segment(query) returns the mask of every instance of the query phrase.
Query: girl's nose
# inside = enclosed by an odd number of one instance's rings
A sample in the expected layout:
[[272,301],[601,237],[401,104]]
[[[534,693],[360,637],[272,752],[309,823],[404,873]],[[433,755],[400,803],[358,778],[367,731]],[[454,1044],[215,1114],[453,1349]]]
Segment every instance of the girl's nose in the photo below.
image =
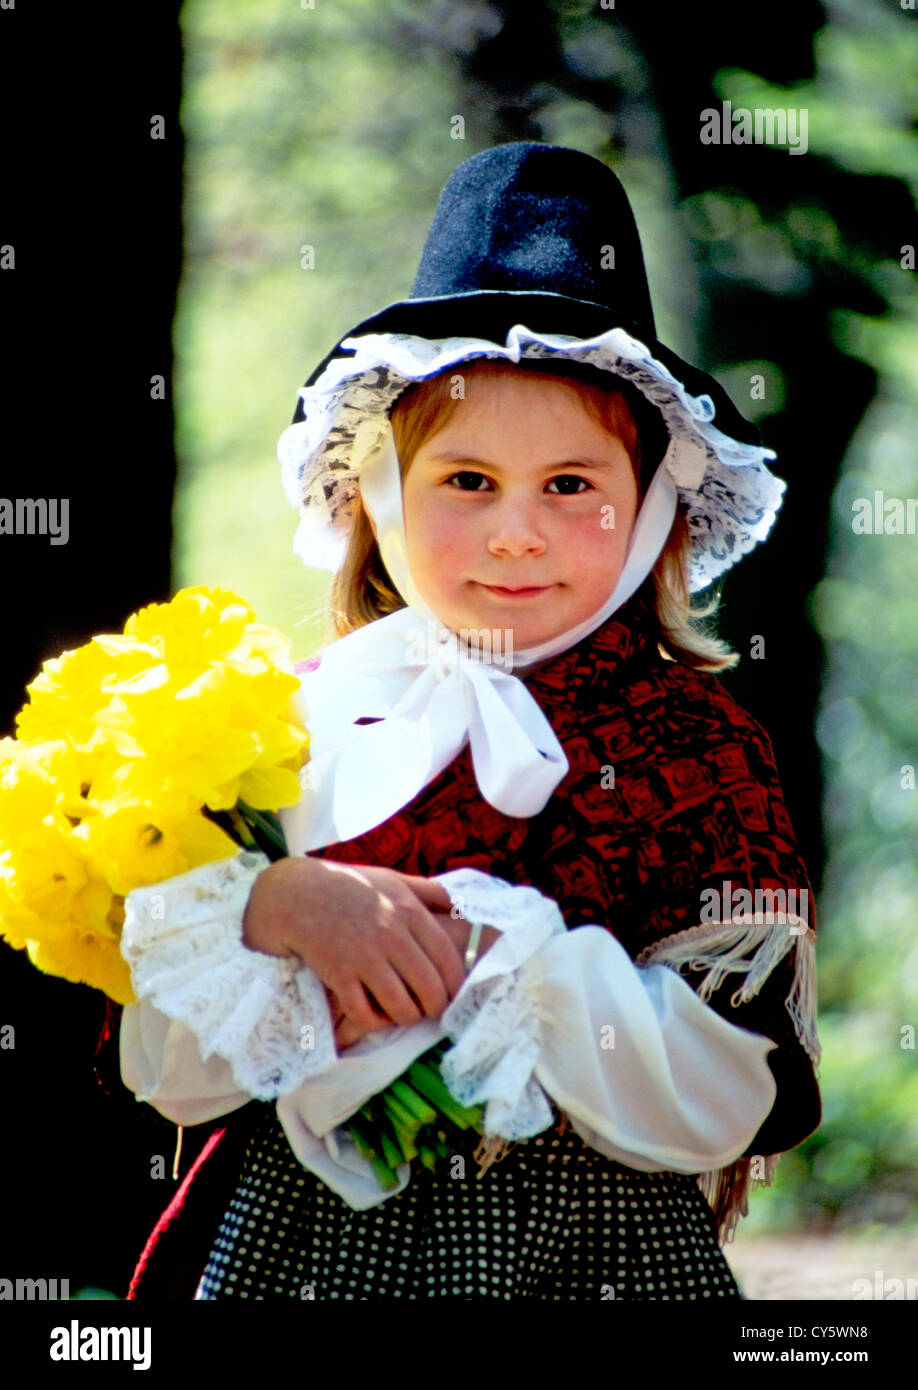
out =
[[529,553],[540,554],[546,549],[546,542],[538,519],[538,503],[529,499],[506,499],[490,515],[491,526],[488,547],[492,554],[506,553],[516,556]]

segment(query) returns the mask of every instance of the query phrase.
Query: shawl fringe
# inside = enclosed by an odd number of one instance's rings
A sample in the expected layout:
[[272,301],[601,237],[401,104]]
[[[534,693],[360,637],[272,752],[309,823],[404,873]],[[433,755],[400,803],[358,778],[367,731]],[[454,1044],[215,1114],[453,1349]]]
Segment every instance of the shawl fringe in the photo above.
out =
[[774,968],[792,948],[796,950],[794,979],[786,1004],[798,1038],[814,1065],[818,1065],[821,1055],[816,1022],[815,931],[801,918],[788,914],[785,920],[770,923],[746,919],[698,925],[678,932],[646,947],[637,957],[636,965],[666,964],[677,970],[683,965],[695,971],[707,968],[708,973],[697,987],[698,996],[706,1002],[730,972],[745,974],[746,979],[730,998],[734,1007],[756,996]]
[[757,1155],[742,1158],[720,1169],[698,1175],[699,1187],[711,1207],[717,1224],[719,1242],[723,1245],[733,1240],[739,1220],[748,1214],[748,1200],[750,1193],[758,1187],[772,1185],[780,1155]]
[[[473,1155],[478,1165],[477,1177],[481,1178],[493,1164],[504,1158],[516,1144],[526,1141],[508,1141],[499,1136],[482,1136]],[[552,1107],[556,1116],[554,1131],[561,1136],[571,1127],[569,1116],[552,1102]]]
[[475,1177],[482,1178],[491,1166],[506,1156],[515,1145],[516,1141],[509,1141],[499,1136],[482,1136],[474,1152],[474,1158],[479,1166]]
[[[799,1041],[816,1067],[821,1058],[816,1019],[815,933],[804,919],[791,914],[775,914],[773,922],[755,920],[769,914],[750,914],[744,919],[696,925],[648,946],[637,956],[637,965],[665,964],[675,969],[708,970],[696,991],[705,1002],[731,972],[745,975],[745,980],[730,998],[734,1007],[756,995],[774,968],[792,948],[796,950],[794,980],[785,1003]],[[698,1182],[715,1215],[721,1245],[733,1239],[740,1218],[748,1215],[748,1197],[758,1186],[771,1186],[780,1155],[753,1155],[699,1176]]]

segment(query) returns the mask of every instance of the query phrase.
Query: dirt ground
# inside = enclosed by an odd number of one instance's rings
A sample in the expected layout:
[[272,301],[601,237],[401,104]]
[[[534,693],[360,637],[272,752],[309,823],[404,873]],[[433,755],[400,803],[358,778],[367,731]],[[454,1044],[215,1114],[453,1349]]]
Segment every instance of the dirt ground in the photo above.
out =
[[[878,1235],[865,1232],[844,1236],[792,1235],[780,1237],[745,1237],[741,1231],[723,1249],[743,1294],[750,1300],[848,1301],[901,1298],[918,1300],[918,1230],[895,1236]],[[869,1289],[857,1280],[868,1280]]]

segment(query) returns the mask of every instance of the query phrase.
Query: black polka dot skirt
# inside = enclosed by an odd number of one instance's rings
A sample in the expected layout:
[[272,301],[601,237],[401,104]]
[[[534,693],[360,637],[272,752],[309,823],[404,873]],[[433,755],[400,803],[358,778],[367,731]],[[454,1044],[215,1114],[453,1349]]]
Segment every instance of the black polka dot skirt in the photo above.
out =
[[570,1130],[554,1129],[516,1145],[481,1175],[472,1155],[479,1136],[465,1135],[433,1174],[415,1161],[407,1189],[368,1211],[356,1212],[296,1160],[273,1109],[269,1109],[249,1142],[239,1183],[221,1225],[196,1293],[196,1299],[306,1300],[331,1299],[369,1301],[389,1299],[689,1300],[742,1298],[718,1242],[714,1216],[694,1177],[666,1172],[646,1174],[621,1166],[590,1149]]

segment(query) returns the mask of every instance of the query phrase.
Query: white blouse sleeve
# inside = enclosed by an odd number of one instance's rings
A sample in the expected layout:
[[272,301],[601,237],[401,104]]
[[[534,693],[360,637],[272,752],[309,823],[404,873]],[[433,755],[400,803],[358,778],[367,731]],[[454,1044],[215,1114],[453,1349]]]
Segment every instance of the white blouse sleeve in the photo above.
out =
[[333,1066],[337,1060],[332,1023],[323,987],[313,972],[298,961],[249,950],[242,941],[242,922],[251,887],[269,862],[261,853],[240,852],[235,857],[211,863],[166,881],[130,892],[126,899],[121,951],[130,968],[137,1004],[124,1008],[120,1040],[122,1075],[126,1085],[176,1123],[199,1123],[239,1107],[251,1099],[272,1100]]
[[613,1159],[640,1170],[697,1173],[721,1167],[743,1154],[774,1104],[777,1089],[766,1060],[772,1041],[726,1022],[667,966],[636,967],[610,932],[596,925],[567,931],[557,904],[531,887],[515,886],[473,869],[462,869],[436,876],[468,921],[492,925],[502,934],[476,965],[441,1019],[366,1035],[338,1056],[323,987],[307,966],[248,950],[241,940],[242,919],[251,885],[268,862],[262,855],[244,853],[128,896],[122,947],[140,1003],[124,1010],[121,1039],[122,1074],[128,1086],[177,1124],[199,1123],[237,1109],[251,1099],[277,1100],[277,1114],[298,1159],[358,1210],[373,1206],[405,1188],[411,1166],[400,1168],[398,1189],[385,1193],[341,1126],[350,1116],[445,1035],[454,1043],[443,1062],[444,1077],[460,1102],[485,1106],[484,1132],[511,1140],[528,1138],[552,1124],[551,1096],[587,1144]]
[[512,1140],[530,1137],[552,1124],[551,1096],[586,1143],[606,1156],[638,1170],[696,1173],[717,1169],[743,1155],[774,1104],[777,1087],[766,1059],[774,1042],[723,1020],[675,971],[665,966],[636,967],[619,942],[604,927],[587,925],[568,932],[556,903],[532,888],[512,885],[470,868],[436,876],[469,921],[493,925],[502,935],[479,961],[440,1020],[368,1035],[344,1053],[337,1066],[285,1096],[277,1108],[290,1135],[298,1124],[312,1136],[326,1136],[445,1034],[455,1043],[442,1062],[445,1079],[460,1102],[485,1106],[484,1133]]
[[607,929],[591,924],[567,932],[556,904],[532,890],[490,881],[454,887],[473,904],[469,915],[502,927],[503,935],[480,960],[441,1021],[455,1045],[443,1060],[444,1077],[460,1102],[485,1105],[485,1132],[511,1139],[529,1137],[552,1122],[546,1095],[567,1113],[577,1134],[604,1155],[638,1170],[696,1173],[718,1169],[744,1154],[775,1103],[777,1087],[766,1059],[775,1044],[769,1039],[729,1023],[704,1002],[684,979],[666,965],[637,967]]

